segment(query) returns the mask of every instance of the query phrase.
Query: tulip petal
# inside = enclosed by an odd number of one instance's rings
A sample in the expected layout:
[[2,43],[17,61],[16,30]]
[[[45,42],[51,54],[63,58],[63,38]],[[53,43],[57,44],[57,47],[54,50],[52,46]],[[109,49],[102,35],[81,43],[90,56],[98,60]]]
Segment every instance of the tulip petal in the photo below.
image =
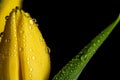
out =
[[[17,36],[16,27],[17,29],[16,24],[15,17],[15,13],[11,13],[13,14],[10,14],[9,18],[6,23],[4,32],[0,45],[0,56],[1,54],[0,59],[0,63],[1,63],[0,65],[2,65],[2,69],[0,69],[0,79],[1,78],[3,77],[3,79],[1,79],[0,80],[19,80],[19,68],[18,53],[18,49]],[[1,74],[2,74],[4,75],[1,76]]]
[[[4,79],[2,80],[46,80],[49,78],[50,70],[50,58],[49,54],[48,47],[45,42],[41,33],[39,30],[38,26],[34,20],[34,19],[31,18],[29,14],[17,8],[14,10],[13,10],[7,20],[4,32],[4,34],[1,41],[0,46],[0,66],[0,72],[2,76],[1,78],[0,80]],[[2,72],[5,73],[2,75]]]
[[9,15],[13,8],[14,9],[16,7],[22,7],[22,0],[0,0],[0,33],[3,32],[6,20],[5,21],[5,17]]
[[48,48],[37,26],[39,26],[35,23],[34,19],[31,18],[28,13],[23,13],[25,12],[21,11],[21,21],[18,27],[18,41],[19,51],[20,59],[22,74],[24,80],[47,80],[49,75],[50,67],[50,61],[48,52]]

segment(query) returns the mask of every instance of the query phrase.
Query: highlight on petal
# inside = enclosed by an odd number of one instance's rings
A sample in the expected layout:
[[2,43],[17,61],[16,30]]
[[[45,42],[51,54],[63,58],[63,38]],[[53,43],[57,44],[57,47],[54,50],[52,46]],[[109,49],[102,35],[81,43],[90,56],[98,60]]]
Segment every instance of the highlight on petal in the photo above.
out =
[[29,14],[17,8],[11,12],[6,22],[6,23],[2,39],[0,45],[0,80],[46,80],[49,78],[50,70],[50,58],[48,48],[44,39],[39,29],[37,23],[36,25],[35,19],[32,19]]
[[13,8],[14,9],[16,6],[21,7],[22,7],[22,0],[0,0],[0,33],[3,32],[5,24],[5,20],[6,22],[5,17],[9,15]]
[[107,38],[116,26],[120,21],[120,14],[117,19],[111,24],[107,27],[100,33],[87,45],[73,58],[72,59],[72,60],[67,63],[53,78],[52,80],[77,80],[82,71],[93,56],[98,49],[103,43]]

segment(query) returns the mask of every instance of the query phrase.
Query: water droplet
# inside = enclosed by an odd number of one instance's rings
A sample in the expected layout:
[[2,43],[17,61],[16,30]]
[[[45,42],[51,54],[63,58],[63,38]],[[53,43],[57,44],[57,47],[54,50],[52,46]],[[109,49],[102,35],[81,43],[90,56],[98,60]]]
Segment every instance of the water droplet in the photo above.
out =
[[31,59],[27,58],[28,61]]
[[65,71],[64,70],[61,71],[64,75]]
[[29,76],[30,77],[32,77],[31,73]]
[[5,41],[6,43],[10,42],[10,39],[6,39]]
[[36,26],[40,26],[37,24],[36,22]]
[[28,62],[27,60],[27,64],[30,64],[29,60]]
[[47,47],[47,52],[50,53],[51,51],[49,47]]
[[78,55],[76,55],[75,59],[79,59],[81,57]]
[[57,80],[59,78],[56,77],[53,79]]
[[85,61],[87,59],[87,55],[82,55],[81,58],[82,61]]
[[14,44],[15,49],[17,46],[17,44]]
[[27,17],[31,16],[27,13],[25,13],[23,14]]
[[19,9],[18,5],[17,7],[16,5],[15,9]]
[[32,56],[32,60],[35,60],[35,56]]
[[35,19],[32,20],[36,23],[38,21]]
[[31,47],[30,49],[30,53],[32,51]]
[[4,33],[5,32],[1,32],[0,35],[0,37],[3,37]]
[[24,50],[23,49],[21,46],[19,49],[20,52]]
[[32,28],[32,26],[29,26],[30,31]]
[[5,19],[8,20],[9,16],[6,16]]
[[94,48],[93,52],[97,51],[95,50]]
[[71,67],[74,65],[72,64],[68,65]]
[[26,37],[25,35],[21,36],[23,37],[22,41],[23,39],[24,47],[25,45],[26,47],[26,43],[25,44],[24,42],[26,42]]
[[71,74],[73,71],[74,70],[70,70]]
[[44,41],[40,36],[39,38],[40,42],[43,43],[44,43]]
[[29,20],[30,24],[32,24],[33,26],[34,23],[32,19]]
[[96,43],[93,43],[93,46],[96,46]]
[[100,38],[103,38],[105,36],[104,32],[101,32]]
[[12,56],[12,54],[8,54],[8,56]]
[[28,56],[27,60],[27,64],[31,63],[29,62],[30,58]]
[[104,36],[100,35],[100,39],[104,38],[102,37]]
[[101,40],[97,40],[98,44],[100,41]]
[[[16,39],[17,35],[16,34],[13,35]],[[16,31],[15,30],[15,32],[16,32]]]
[[16,54],[12,53],[14,54],[9,54],[9,56],[16,56]]
[[22,30],[21,29],[20,34],[23,34],[25,32]]
[[15,9],[12,9],[13,12]]
[[14,54],[16,51],[16,49],[14,49],[13,52]]
[[30,68],[30,71],[33,71],[33,68]]
[[102,36],[104,37],[105,35],[103,32]]

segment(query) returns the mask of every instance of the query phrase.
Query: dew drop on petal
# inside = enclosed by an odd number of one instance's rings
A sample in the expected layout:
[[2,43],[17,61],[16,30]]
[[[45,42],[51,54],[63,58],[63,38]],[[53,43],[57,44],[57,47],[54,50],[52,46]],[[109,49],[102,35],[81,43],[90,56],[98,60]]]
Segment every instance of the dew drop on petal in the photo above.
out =
[[27,62],[28,61],[31,59],[27,58]]
[[30,52],[32,52],[32,49],[30,47]]
[[31,16],[27,13],[25,13],[25,16],[27,17]]
[[9,16],[6,16],[5,19],[8,20]]
[[[13,35],[16,39],[17,35],[16,34]],[[15,32],[16,32],[16,31],[15,30]]]
[[32,76],[30,73],[29,77],[31,78]]
[[32,26],[29,26],[29,29],[32,30]]
[[27,64],[30,64],[30,58],[28,56],[27,60]]
[[30,64],[30,61],[28,59],[27,64]]
[[9,56],[16,56],[16,54],[12,53],[14,54],[9,54]]
[[24,50],[23,49],[21,46],[19,49],[20,52]]
[[32,56],[32,60],[35,60],[35,56]]
[[29,60],[28,62],[27,60],[27,64],[30,64]]
[[22,30],[21,29],[20,34],[23,34],[25,32]]
[[36,23],[38,21],[35,19],[32,20]]
[[51,51],[49,47],[47,47],[47,52],[50,53]]
[[33,71],[33,68],[30,68],[30,71]]
[[32,19],[30,19],[29,22],[32,26],[34,23]]
[[16,49],[14,49],[13,52],[14,54],[16,51]]
[[6,39],[5,41],[6,43],[10,42],[10,39]]
[[1,32],[0,35],[0,37],[3,37],[4,33],[5,32]]

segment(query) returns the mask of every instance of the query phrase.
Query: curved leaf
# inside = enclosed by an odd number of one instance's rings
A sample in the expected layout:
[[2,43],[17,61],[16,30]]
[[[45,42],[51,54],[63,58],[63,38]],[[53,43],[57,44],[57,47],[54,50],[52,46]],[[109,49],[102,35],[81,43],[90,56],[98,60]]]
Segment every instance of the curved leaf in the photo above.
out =
[[82,71],[90,60],[95,53],[98,49],[100,47],[110,34],[119,22],[120,20],[120,14],[117,19],[111,24],[100,33],[87,45],[70,61],[56,74],[52,80],[77,80],[77,79],[81,73]]

